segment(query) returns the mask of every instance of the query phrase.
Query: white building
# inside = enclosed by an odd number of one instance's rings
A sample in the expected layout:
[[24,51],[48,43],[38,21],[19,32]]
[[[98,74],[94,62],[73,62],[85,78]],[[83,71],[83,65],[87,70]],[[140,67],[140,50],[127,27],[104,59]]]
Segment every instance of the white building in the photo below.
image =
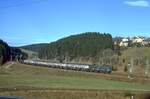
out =
[[135,43],[143,43],[144,39],[144,37],[140,37],[136,36],[137,37],[133,37],[132,42]]
[[129,43],[129,39],[124,38],[124,40],[123,38],[121,42],[120,42],[119,46],[123,46],[127,47]]

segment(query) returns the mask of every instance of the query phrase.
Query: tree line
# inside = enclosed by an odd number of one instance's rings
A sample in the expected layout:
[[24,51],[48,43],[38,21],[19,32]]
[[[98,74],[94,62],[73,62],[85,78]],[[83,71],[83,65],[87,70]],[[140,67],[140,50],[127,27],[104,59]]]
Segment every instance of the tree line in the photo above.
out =
[[6,62],[11,60],[15,60],[20,61],[18,60],[26,59],[28,57],[26,53],[23,52],[19,49],[14,47],[10,47],[7,43],[0,39],[0,65],[2,65]]
[[0,40],[0,65],[1,65],[7,61],[9,61],[10,60],[11,50],[7,43],[2,40]]

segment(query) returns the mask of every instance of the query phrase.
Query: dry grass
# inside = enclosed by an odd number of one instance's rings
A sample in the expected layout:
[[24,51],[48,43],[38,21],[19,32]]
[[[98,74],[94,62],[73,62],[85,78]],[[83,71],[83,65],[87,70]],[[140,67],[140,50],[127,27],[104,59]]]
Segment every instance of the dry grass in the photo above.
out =
[[56,90],[52,89],[54,90],[21,90],[17,91],[1,92],[0,95],[7,96],[14,96],[23,97],[29,99],[131,99],[131,96],[135,97],[133,98],[136,99],[149,99],[150,94],[149,93],[137,92],[120,91],[107,91],[91,90]]

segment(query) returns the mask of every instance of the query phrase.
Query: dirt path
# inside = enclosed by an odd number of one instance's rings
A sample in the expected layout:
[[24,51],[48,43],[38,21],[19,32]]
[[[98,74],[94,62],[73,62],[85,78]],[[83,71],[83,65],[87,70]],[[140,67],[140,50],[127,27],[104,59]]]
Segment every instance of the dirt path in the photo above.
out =
[[7,69],[11,67],[13,64],[14,66],[14,62],[11,62],[4,67],[6,69]]

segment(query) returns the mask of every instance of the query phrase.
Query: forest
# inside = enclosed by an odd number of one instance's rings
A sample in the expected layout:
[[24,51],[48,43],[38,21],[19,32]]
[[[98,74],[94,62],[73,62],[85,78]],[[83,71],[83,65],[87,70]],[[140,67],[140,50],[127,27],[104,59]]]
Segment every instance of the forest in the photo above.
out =
[[111,35],[107,33],[91,32],[85,32],[87,33],[83,33],[76,35],[72,35],[68,37],[63,38],[49,44],[47,44],[47,46],[42,47],[39,51],[39,58],[44,59],[54,59],[59,61],[60,62],[69,62],[73,60],[82,58],[86,59],[86,58],[90,59],[96,58],[102,56],[104,56],[104,52],[106,57],[106,53],[109,54],[113,54],[114,49],[113,40]]

